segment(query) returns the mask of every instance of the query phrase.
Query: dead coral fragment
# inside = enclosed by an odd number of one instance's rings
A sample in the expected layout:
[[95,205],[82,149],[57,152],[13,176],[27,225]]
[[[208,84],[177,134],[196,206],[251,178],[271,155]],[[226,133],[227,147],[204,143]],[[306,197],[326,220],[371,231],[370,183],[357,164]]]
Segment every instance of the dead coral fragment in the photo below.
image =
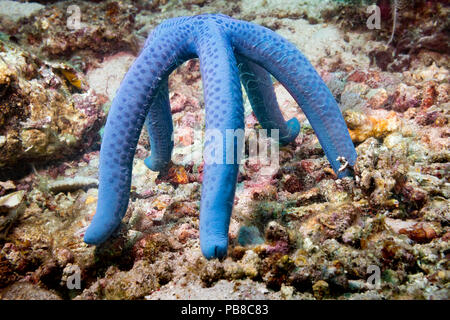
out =
[[189,181],[189,179],[185,169],[183,166],[174,166],[169,169],[169,175],[170,181],[174,184],[187,184]]
[[324,298],[328,295],[329,295],[329,286],[327,282],[323,280],[318,280],[320,281],[315,282],[312,287],[314,294],[314,296],[315,298],[320,300]]
[[398,130],[399,126],[399,120],[394,112],[389,113],[385,118],[374,117],[372,116],[367,116],[361,113],[352,110],[348,110],[344,112],[344,118],[349,128],[349,132],[353,142],[362,142],[370,137],[381,138],[392,132]]
[[86,299],[90,297],[94,297],[100,299],[118,300],[141,299],[145,296],[160,288],[160,281],[168,282],[171,277],[171,273],[170,266],[166,264],[151,264],[145,260],[141,260],[136,262],[131,270],[127,271],[119,271],[117,267],[110,267],[107,271],[105,277],[94,283],[90,288],[85,290],[77,299]]
[[438,236],[436,232],[432,227],[427,224],[420,223],[416,223],[418,224],[413,225],[411,229],[400,229],[398,233],[405,234],[412,240],[418,243],[427,243],[431,241]]
[[66,178],[58,180],[55,180],[48,182],[48,190],[54,193],[73,191],[81,189],[84,189],[88,187],[98,187],[98,179],[87,177],[80,177],[78,176],[74,178]]
[[25,206],[24,201],[25,191],[17,191],[6,195],[0,198],[0,238],[4,238],[7,234],[12,225],[17,219],[21,213],[25,210]]
[[25,191],[21,190],[23,191],[19,191],[12,193],[11,193],[2,197],[0,197],[0,212],[6,210],[14,209],[15,208],[20,205],[24,197]]

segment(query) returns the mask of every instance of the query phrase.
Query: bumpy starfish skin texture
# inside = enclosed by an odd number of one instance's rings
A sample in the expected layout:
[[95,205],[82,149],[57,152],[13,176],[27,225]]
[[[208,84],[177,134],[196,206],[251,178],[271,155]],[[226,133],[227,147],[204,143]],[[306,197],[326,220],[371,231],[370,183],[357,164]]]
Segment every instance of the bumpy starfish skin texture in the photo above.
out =
[[[227,251],[229,225],[233,204],[239,164],[235,161],[231,164],[225,160],[226,152],[233,152],[234,161],[238,147],[225,138],[227,129],[239,130],[244,128],[244,113],[241,86],[242,81],[257,119],[265,129],[278,129],[281,145],[294,141],[301,127],[295,118],[285,122],[279,108],[271,81],[270,74],[283,84],[301,107],[313,128],[334,171],[341,177],[350,175],[357,156],[346,126],[337,104],[328,88],[309,62],[294,45],[267,28],[219,14],[207,14],[191,17],[180,17],[167,20],[156,28],[149,36],[142,51],[126,75],[113,101],[106,124],[100,154],[100,181],[97,211],[83,239],[89,244],[99,244],[107,240],[120,224],[128,206],[133,158],[142,127],[146,121],[150,139],[151,155],[144,163],[152,170],[159,171],[168,167],[173,147],[172,135],[173,129],[168,92],[168,75],[187,59],[199,58],[204,90],[206,122],[206,129],[223,135],[206,135],[204,150],[205,157],[219,141],[223,147],[223,164],[204,163],[200,213],[200,238],[201,250],[206,258],[224,257]],[[344,157],[350,167],[340,171],[341,164],[337,157]]]

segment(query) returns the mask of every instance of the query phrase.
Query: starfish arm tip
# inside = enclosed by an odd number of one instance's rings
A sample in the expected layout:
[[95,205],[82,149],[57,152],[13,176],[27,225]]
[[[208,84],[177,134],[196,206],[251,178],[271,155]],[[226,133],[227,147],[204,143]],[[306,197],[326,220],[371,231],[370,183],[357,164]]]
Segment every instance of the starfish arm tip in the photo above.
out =
[[301,127],[299,122],[297,118],[292,118],[286,122],[286,124],[288,128],[288,135],[284,136],[285,137],[280,137],[280,141],[281,145],[286,145],[290,143],[295,140],[300,132]]
[[148,168],[153,171],[158,172],[162,171],[167,168],[168,164],[168,162],[162,159],[154,158],[156,157],[148,156],[144,161],[144,163],[147,167]]
[[105,241],[107,237],[104,237],[100,234],[94,231],[91,224],[91,226],[86,230],[86,232],[83,239],[86,244],[92,245],[96,245],[100,244]]
[[206,239],[209,241],[205,241],[201,242],[201,249],[202,253],[206,259],[210,260],[215,258],[222,259],[226,257],[227,253],[228,242],[227,239]]

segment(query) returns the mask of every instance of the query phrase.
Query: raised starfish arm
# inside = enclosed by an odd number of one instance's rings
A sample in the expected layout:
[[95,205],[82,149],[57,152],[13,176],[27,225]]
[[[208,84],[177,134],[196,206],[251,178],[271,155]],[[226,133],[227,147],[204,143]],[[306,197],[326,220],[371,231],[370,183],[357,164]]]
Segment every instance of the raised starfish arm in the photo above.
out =
[[270,129],[279,129],[279,141],[281,145],[286,145],[295,139],[300,131],[300,125],[297,119],[293,118],[286,122],[279,108],[276,96],[274,90],[272,80],[269,73],[264,69],[243,56],[236,54],[241,81],[246,91],[254,113],[258,121],[263,128],[268,130],[266,135],[270,136]]
[[[171,71],[184,61],[191,58],[193,54],[192,48],[187,41],[189,31],[185,28],[176,35],[168,35],[173,27],[182,23],[187,18],[170,20],[166,23],[160,25],[149,38],[141,54],[132,65],[124,78],[111,106],[106,124],[100,154],[99,183],[99,193],[96,213],[84,236],[84,241],[89,244],[99,244],[105,241],[117,228],[126,212],[128,206],[133,159],[140,134],[150,106],[154,107],[155,96],[161,97],[159,87],[164,91],[167,85],[160,80],[166,80]],[[157,156],[148,163],[152,165],[158,163],[154,159],[159,159],[163,157]],[[159,108],[167,108],[164,102]],[[157,98],[156,101],[165,101],[165,96],[163,99]]]
[[232,19],[225,27],[231,35],[232,43],[237,53],[258,64],[271,73],[287,89],[297,102],[307,117],[316,134],[323,149],[333,169],[340,178],[351,174],[350,168],[339,172],[341,165],[337,157],[344,157],[352,167],[355,163],[357,155],[346,125],[335,99],[312,65],[294,45],[269,29],[252,23]]
[[150,157],[146,158],[144,162],[148,168],[154,171],[160,171],[166,168],[171,160],[171,156],[174,144],[173,141],[173,125],[169,99],[168,82],[167,77],[161,81],[161,83],[157,90],[149,108],[149,111],[145,121],[149,136],[151,151]]

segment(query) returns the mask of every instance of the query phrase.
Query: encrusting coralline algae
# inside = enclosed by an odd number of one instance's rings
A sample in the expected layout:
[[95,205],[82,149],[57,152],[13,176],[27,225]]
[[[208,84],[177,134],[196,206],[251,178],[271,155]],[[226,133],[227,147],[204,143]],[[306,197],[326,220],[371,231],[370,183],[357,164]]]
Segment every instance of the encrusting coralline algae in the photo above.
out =
[[[366,25],[368,2],[358,5],[337,1],[290,1],[284,6],[273,0],[254,6],[252,1],[109,1],[104,2],[74,1],[80,7],[82,21],[90,25],[72,34],[66,28],[67,5],[62,1],[24,12],[24,17],[11,19],[4,7],[0,8],[0,294],[3,299],[32,298],[59,299],[449,299],[449,157],[449,61],[447,52],[439,40],[444,34],[441,23],[448,14],[448,8],[439,1],[415,1],[399,14],[394,38],[387,47],[393,20],[382,10],[382,29],[369,30]],[[199,208],[203,167],[188,158],[196,149],[194,132],[204,129],[204,104],[198,60],[188,61],[169,78],[170,96],[175,132],[172,165],[168,172],[160,174],[147,170],[143,161],[149,154],[148,136],[144,129],[139,140],[134,161],[129,207],[117,233],[104,245],[93,247],[83,243],[83,235],[96,210],[100,136],[112,95],[123,75],[95,71],[126,64],[138,53],[148,33],[169,17],[218,12],[268,27],[294,43],[313,64],[339,104],[358,154],[353,176],[337,180],[309,123],[289,94],[277,81],[273,84],[285,120],[295,116],[301,124],[301,133],[294,142],[279,149],[280,167],[269,174],[263,174],[263,167],[246,157],[240,170],[229,234],[228,256],[222,260],[205,260],[199,248]],[[260,128],[245,97],[245,123],[247,129]],[[66,279],[78,269],[81,274],[81,289],[68,289]],[[367,280],[378,267],[381,277],[378,288]]]

